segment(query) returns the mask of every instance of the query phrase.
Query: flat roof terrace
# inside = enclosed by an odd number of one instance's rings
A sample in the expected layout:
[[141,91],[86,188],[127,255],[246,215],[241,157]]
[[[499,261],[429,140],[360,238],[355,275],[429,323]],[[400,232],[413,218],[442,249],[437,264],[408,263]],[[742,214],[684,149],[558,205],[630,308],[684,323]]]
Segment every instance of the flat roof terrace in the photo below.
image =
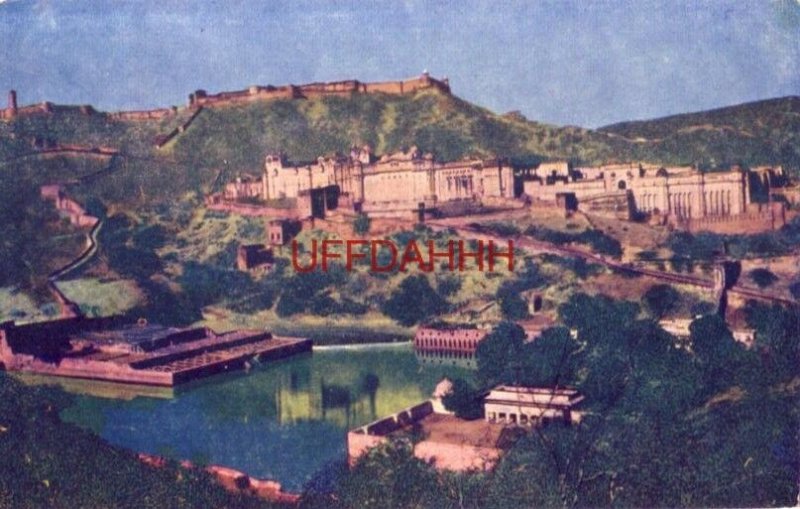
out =
[[127,326],[105,330],[89,331],[70,334],[70,339],[87,341],[99,348],[121,346],[127,346],[132,350],[151,351],[169,344],[200,339],[208,335],[208,331],[203,328],[182,329],[171,327],[167,327],[157,324],[133,324]]
[[[39,374],[159,386],[172,386],[198,378],[229,370],[244,367],[248,361],[255,359],[262,361],[276,359],[311,350],[312,342],[303,338],[275,337],[267,331],[242,330],[219,334],[207,328],[180,329],[144,324],[119,326],[116,322],[106,329],[102,328],[106,323],[87,321],[81,322],[48,322],[38,327],[29,325],[17,328],[12,324],[3,324],[0,328],[0,362],[8,370]],[[41,339],[42,331],[62,336],[45,355],[39,355],[30,345]]]
[[437,469],[457,471],[488,470],[492,468],[517,435],[518,431],[498,423],[488,422],[483,419],[465,420],[449,414],[434,413],[431,401],[427,401],[351,431],[348,434],[348,461],[352,465],[369,449],[410,430],[415,425],[424,438],[414,445],[414,453],[416,457],[433,463]]

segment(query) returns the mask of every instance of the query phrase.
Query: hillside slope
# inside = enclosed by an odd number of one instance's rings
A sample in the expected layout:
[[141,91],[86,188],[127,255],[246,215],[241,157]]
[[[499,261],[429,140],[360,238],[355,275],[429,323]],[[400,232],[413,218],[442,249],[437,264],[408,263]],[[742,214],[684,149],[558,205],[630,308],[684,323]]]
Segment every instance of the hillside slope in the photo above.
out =
[[434,91],[427,91],[403,96],[376,94],[347,97],[326,97],[303,100],[282,100],[204,110],[187,133],[177,139],[171,148],[173,157],[199,170],[225,166],[231,170],[259,170],[266,152],[282,151],[295,161],[314,160],[320,155],[347,151],[351,145],[370,144],[378,155],[415,145],[426,152],[432,152],[441,160],[453,160],[473,155],[484,157],[504,156],[527,162],[534,162],[544,157],[561,158],[571,157],[589,161],[599,161],[612,156],[619,143],[605,135],[579,128],[550,126],[498,115],[453,96]]
[[[161,120],[135,121],[115,120],[101,114],[83,115],[73,108],[57,107],[52,115],[17,118],[0,124],[0,177],[19,175],[18,165],[29,166],[43,146],[76,145],[117,148],[121,154],[106,166],[113,178],[93,179],[81,192],[109,203],[137,203],[168,200],[191,191],[206,192],[213,183],[228,180],[241,172],[258,172],[266,152],[283,151],[294,161],[312,160],[321,155],[346,151],[354,144],[370,144],[380,154],[415,145],[445,161],[470,156],[504,156],[521,165],[531,165],[544,158],[565,158],[581,164],[636,160],[675,164],[698,164],[720,168],[732,163],[800,165],[800,97],[790,97],[647,121],[621,123],[596,130],[540,124],[516,114],[499,115],[448,94],[429,90],[406,95],[364,94],[342,97],[266,101],[203,109],[188,129],[160,150],[155,148],[153,140],[181,124],[192,112],[184,109],[176,116]],[[57,173],[24,171],[33,185],[59,177]]]
[[713,167],[736,163],[749,165],[768,164],[781,164],[797,169],[800,165],[800,96],[780,98],[753,102],[701,112],[682,114],[652,120],[625,122],[602,127],[597,131],[612,135],[632,144],[630,154],[634,158],[668,161],[685,164],[694,162]]

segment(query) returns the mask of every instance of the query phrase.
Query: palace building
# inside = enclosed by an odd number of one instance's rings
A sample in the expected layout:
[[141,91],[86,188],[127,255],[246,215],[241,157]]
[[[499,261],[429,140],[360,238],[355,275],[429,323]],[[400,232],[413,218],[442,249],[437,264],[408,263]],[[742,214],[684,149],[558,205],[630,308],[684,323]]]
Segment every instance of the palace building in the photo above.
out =
[[637,214],[649,216],[688,230],[738,228],[767,229],[779,227],[786,223],[782,204],[756,204],[752,198],[754,185],[768,194],[770,188],[786,180],[781,167],[760,167],[748,170],[735,167],[725,172],[703,172],[691,167],[670,167],[641,163],[612,164],[596,167],[573,167],[565,161],[544,163],[524,174],[523,191],[533,202],[576,203],[585,212],[616,215],[628,219]]
[[360,148],[353,148],[348,156],[339,155],[320,157],[315,161],[303,163],[291,163],[281,154],[267,155],[261,179],[250,177],[228,184],[223,193],[225,199],[255,198],[265,200],[295,199],[303,214],[315,217],[324,217],[326,211],[337,209],[367,213],[372,217],[408,217],[448,207],[470,208],[495,199],[514,198],[513,169],[502,160],[467,159],[451,162],[440,162],[431,154],[424,154],[416,147],[375,158],[369,146]]

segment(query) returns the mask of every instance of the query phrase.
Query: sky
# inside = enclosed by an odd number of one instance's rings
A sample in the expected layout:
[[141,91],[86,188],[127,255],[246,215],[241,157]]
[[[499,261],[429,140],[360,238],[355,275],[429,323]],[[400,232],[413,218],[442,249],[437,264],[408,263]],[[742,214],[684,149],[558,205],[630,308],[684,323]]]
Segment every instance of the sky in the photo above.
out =
[[253,84],[279,84],[350,79],[377,81],[410,78],[427,69],[433,77],[448,77],[454,94],[499,113],[518,110],[530,119],[553,124],[597,127],[619,121],[651,118],[800,93],[800,0],[664,0],[499,1],[479,0],[443,1],[324,1],[56,0],[0,0],[0,90],[17,89],[20,105],[47,100],[65,104],[91,104],[103,110],[140,109],[186,104],[189,92],[201,88],[212,92],[241,89]]

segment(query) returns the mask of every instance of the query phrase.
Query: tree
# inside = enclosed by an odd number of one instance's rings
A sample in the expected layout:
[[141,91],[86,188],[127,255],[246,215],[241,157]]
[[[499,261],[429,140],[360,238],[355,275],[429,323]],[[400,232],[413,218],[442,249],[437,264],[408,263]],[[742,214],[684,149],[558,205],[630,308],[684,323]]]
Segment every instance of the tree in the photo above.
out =
[[755,283],[759,288],[766,288],[770,286],[778,280],[777,276],[769,270],[765,268],[758,268],[751,270],[748,274]]
[[769,365],[770,369],[763,373],[764,377],[772,381],[772,383],[789,380],[794,376],[800,374],[800,365],[797,361],[800,357],[800,313],[797,308],[789,308],[776,304],[771,306],[754,301],[749,301],[745,308],[748,325],[756,329],[756,336],[755,343],[762,356]]
[[437,290],[440,295],[444,297],[449,297],[456,294],[461,289],[462,283],[461,279],[458,276],[452,275],[437,278]]
[[504,318],[511,320],[517,320],[526,318],[529,316],[527,303],[520,295],[516,285],[512,282],[504,282],[497,291],[497,298],[499,302],[501,312]]
[[675,311],[680,303],[681,298],[679,292],[669,285],[665,284],[653,285],[644,295],[643,300],[645,305],[652,316],[657,319],[661,319]]
[[744,355],[743,346],[734,339],[723,318],[717,315],[707,315],[693,321],[690,325],[690,340],[698,365],[703,373],[704,385],[707,394],[712,394],[718,391],[736,384],[740,377],[744,375]]
[[524,329],[513,322],[505,321],[497,325],[478,345],[476,353],[479,379],[487,385],[493,385],[499,382],[512,382],[514,376],[512,362],[519,359],[526,336]]
[[339,494],[343,507],[376,508],[402,508],[435,507],[441,502],[442,495],[440,491],[435,470],[429,465],[414,456],[414,445],[409,439],[399,438],[378,446],[365,453],[358,461],[350,473],[346,475],[339,488]]
[[465,380],[457,377],[452,383],[452,391],[441,398],[445,408],[453,412],[457,417],[470,420],[483,417],[483,402],[481,397],[481,392]]
[[524,344],[520,356],[517,360],[519,367],[519,381],[525,385],[550,387],[554,386],[575,385],[577,381],[577,371],[580,364],[579,353],[581,346],[571,335],[569,330],[564,327],[555,327],[543,331],[539,337],[534,341]]
[[367,214],[359,213],[353,221],[353,232],[358,235],[365,235],[370,231],[371,221]]
[[433,289],[425,276],[420,274],[406,277],[383,306],[383,313],[405,326],[410,326],[420,322],[429,317],[440,314],[447,309],[447,302]]

